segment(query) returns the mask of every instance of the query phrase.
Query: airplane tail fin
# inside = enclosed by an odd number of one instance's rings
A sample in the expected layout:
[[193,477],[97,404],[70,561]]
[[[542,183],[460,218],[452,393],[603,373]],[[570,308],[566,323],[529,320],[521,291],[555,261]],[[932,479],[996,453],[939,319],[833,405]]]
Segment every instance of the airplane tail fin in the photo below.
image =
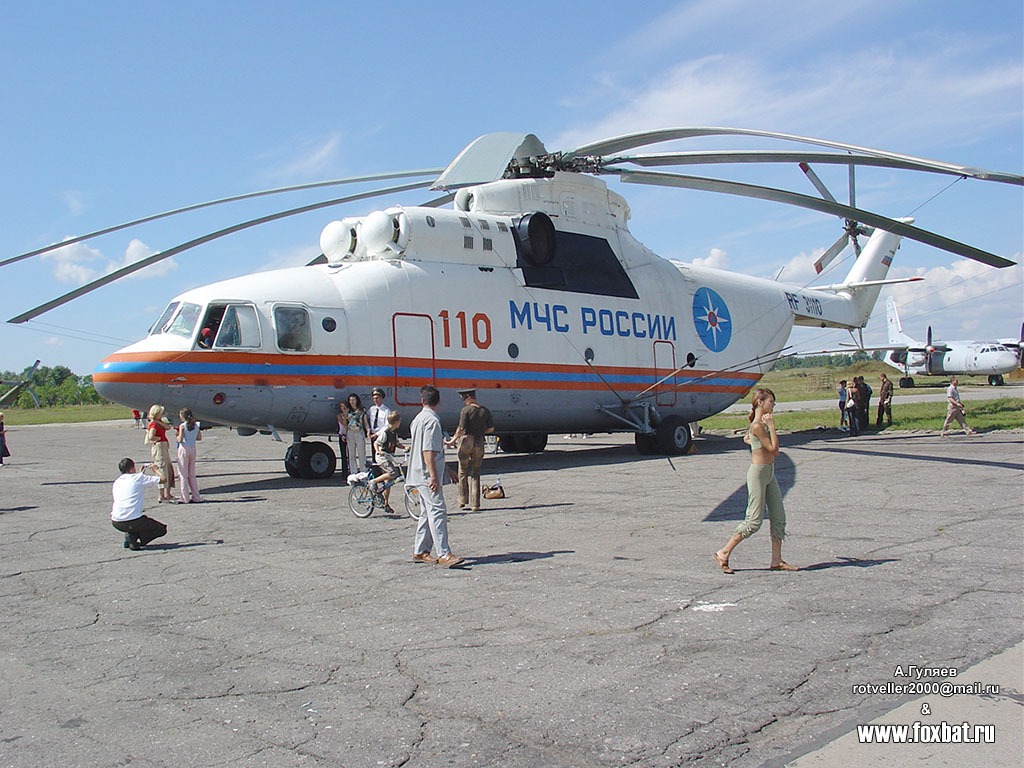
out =
[[913,345],[917,342],[903,332],[902,325],[894,299],[891,296],[887,298],[887,318],[888,340],[889,344],[894,345]]
[[[905,280],[885,280],[888,271],[902,238],[897,235],[875,228],[843,282],[835,287],[851,294],[856,308],[856,315],[861,327],[866,325],[878,298],[882,286],[891,282],[904,282]],[[913,223],[913,218],[898,219],[906,223]]]

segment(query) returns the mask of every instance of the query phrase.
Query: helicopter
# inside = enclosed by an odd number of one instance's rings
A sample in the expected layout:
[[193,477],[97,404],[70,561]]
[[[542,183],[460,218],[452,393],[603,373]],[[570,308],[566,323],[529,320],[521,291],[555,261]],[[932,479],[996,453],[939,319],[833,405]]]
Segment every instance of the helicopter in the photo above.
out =
[[[0,265],[158,218],[248,197],[360,181],[431,177],[278,212],[214,232],[137,261],[8,321],[21,323],[171,255],[253,226],[304,212],[427,187],[441,195],[420,206],[394,206],[329,222],[320,233],[321,255],[305,266],[251,274],[188,290],[170,301],[145,338],[102,359],[93,375],[94,385],[105,398],[134,408],[162,402],[170,413],[187,406],[199,420],[231,426],[241,435],[292,433],[283,464],[291,477],[326,479],[336,470],[336,455],[327,441],[306,438],[335,434],[337,406],[350,393],[381,386],[397,408],[419,408],[419,387],[430,383],[442,391],[441,420],[453,424],[458,415],[456,391],[475,388],[491,410],[500,449],[516,452],[542,451],[551,432],[633,432],[639,453],[686,454],[692,445],[691,423],[722,411],[748,392],[785,352],[794,325],[856,329],[866,326],[882,286],[921,279],[885,277],[902,239],[909,238],[1000,268],[1014,262],[914,226],[911,218],[893,219],[855,207],[854,167],[875,166],[929,172],[1021,185],[1024,177],[813,138],[750,129],[713,127],[669,129],[617,137],[564,151],[549,152],[533,133],[490,133],[473,140],[447,167],[356,177],[223,198],[127,222],[5,260]],[[601,179],[607,174],[631,183],[740,195],[806,208],[839,217],[844,232],[815,264],[818,272],[847,247],[857,256],[842,282],[810,288],[662,258],[641,243],[629,230],[630,206]],[[712,178],[645,169],[728,163],[797,163],[820,196]],[[703,136],[765,137],[817,147],[813,150],[681,151],[656,154],[628,153],[639,147]],[[850,204],[839,203],[810,166],[835,163],[850,168]]]
[[0,380],[0,386],[12,387],[0,396],[0,408],[12,405],[18,400],[19,396],[23,390],[29,394],[34,403],[36,408],[40,408],[40,402],[37,395],[31,386],[31,379],[41,362],[38,358],[25,374],[24,378],[19,380]]

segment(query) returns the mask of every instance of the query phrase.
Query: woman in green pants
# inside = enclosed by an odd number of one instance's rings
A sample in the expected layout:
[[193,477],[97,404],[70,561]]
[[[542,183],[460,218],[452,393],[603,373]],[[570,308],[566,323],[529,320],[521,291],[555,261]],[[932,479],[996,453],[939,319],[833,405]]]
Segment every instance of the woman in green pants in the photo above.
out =
[[770,522],[772,551],[770,570],[794,571],[799,569],[783,561],[781,551],[786,522],[782,497],[775,475],[774,464],[779,452],[779,443],[773,416],[775,397],[771,390],[758,388],[752,398],[752,410],[749,417],[751,424],[744,441],[751,445],[751,464],[747,474],[748,502],[745,519],[738,527],[726,545],[714,553],[715,560],[722,571],[728,574],[735,573],[729,565],[729,558],[732,551],[741,541],[759,530],[766,513]]

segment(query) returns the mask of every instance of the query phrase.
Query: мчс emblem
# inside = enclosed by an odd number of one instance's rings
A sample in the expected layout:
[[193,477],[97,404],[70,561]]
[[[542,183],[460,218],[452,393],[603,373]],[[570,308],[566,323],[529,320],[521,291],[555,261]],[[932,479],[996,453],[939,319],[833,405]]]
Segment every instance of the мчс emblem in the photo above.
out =
[[722,298],[713,289],[702,287],[696,291],[693,301],[693,312],[694,324],[699,337],[708,349],[714,352],[719,352],[725,349],[731,339],[731,317],[727,306]]

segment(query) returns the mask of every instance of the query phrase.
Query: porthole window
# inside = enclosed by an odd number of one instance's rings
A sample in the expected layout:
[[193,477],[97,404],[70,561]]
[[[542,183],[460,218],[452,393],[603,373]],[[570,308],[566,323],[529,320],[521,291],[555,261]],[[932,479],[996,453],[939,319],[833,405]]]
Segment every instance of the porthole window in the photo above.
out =
[[337,327],[337,323],[333,317],[324,317],[321,324],[324,330],[330,333],[335,331]]
[[584,356],[586,361],[591,362],[595,359],[595,354],[592,348],[587,347],[584,352]]
[[436,223],[434,217],[427,215],[426,218],[426,222],[428,226],[432,228],[435,227]]
[[696,360],[696,356],[691,352],[687,354],[686,359],[688,367],[694,367]]
[[510,358],[514,359],[519,356],[519,350],[518,346],[514,343],[510,343],[508,346],[507,351]]

